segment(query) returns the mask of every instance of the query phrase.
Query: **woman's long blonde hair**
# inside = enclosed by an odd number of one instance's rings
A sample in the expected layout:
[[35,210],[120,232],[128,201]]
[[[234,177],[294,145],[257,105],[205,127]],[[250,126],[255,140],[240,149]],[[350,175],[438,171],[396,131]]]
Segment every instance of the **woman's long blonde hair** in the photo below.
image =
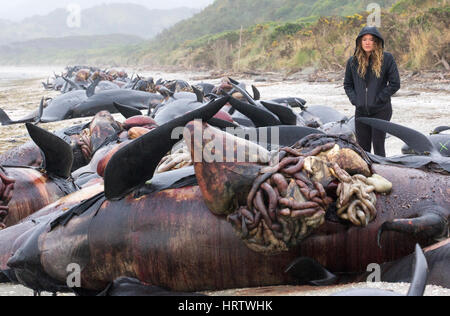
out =
[[[384,59],[384,51],[383,46],[381,40],[374,36],[375,42],[375,50],[371,53],[372,63],[372,69],[377,78],[380,78],[381,74],[382,67]],[[358,73],[362,79],[366,77],[367,69],[369,64],[369,60],[367,59],[366,54],[362,47],[362,39],[359,39],[356,50],[355,54],[358,64]]]

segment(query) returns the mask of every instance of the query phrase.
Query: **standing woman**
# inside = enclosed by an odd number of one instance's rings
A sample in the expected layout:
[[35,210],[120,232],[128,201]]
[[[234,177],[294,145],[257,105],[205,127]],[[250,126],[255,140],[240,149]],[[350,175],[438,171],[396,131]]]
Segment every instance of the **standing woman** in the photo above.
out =
[[[384,120],[390,121],[393,113],[391,101],[391,96],[395,94],[400,88],[400,78],[397,66],[393,57],[390,53],[384,52],[384,40],[376,27],[364,27],[357,38],[355,54],[348,60],[346,71],[344,85],[345,91],[351,102],[356,108],[355,119],[362,117],[376,118]],[[356,130],[357,141],[365,151],[370,152],[373,144],[375,155],[386,157],[385,146],[385,142],[386,134],[371,127],[361,123],[356,120],[355,126]]]

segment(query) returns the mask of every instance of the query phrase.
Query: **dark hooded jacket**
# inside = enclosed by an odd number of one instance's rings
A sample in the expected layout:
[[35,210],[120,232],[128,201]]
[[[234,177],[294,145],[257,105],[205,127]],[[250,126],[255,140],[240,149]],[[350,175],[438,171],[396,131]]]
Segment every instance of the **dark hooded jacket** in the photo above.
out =
[[[372,115],[388,109],[392,107],[391,102],[391,98],[400,88],[400,78],[397,66],[393,57],[390,53],[384,52],[384,61],[382,67],[380,78],[377,78],[372,69],[372,63],[370,59],[368,71],[364,79],[358,73],[358,62],[355,56],[351,57],[348,61],[346,71],[344,85],[345,91],[351,102],[356,108],[357,112],[361,115]],[[360,33],[356,40],[357,45],[360,38],[367,34],[370,34],[379,38],[382,42],[384,49],[384,40],[376,27],[365,27]]]

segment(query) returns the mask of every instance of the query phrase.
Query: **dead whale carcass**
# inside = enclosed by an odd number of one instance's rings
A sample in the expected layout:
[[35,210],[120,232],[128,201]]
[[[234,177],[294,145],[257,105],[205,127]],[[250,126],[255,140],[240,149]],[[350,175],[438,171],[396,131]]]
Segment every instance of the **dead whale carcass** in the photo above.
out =
[[[410,253],[417,241],[430,245],[433,239],[448,235],[449,193],[440,189],[448,187],[448,176],[411,169],[367,164],[367,159],[357,146],[340,138],[321,136],[310,136],[291,148],[286,148],[279,163],[267,165],[268,153],[259,147],[256,163],[220,163],[201,161],[196,163],[196,178],[199,184],[155,192],[142,187],[138,191],[134,190],[151,177],[160,159],[171,147],[170,132],[175,125],[165,125],[149,133],[118,152],[108,165],[105,176],[106,196],[98,196],[57,220],[44,224],[40,231],[25,241],[8,263],[18,274],[31,272],[26,263],[36,259],[29,253],[40,254],[38,265],[34,267],[58,285],[64,284],[67,264],[79,261],[82,271],[82,283],[85,290],[98,291],[120,276],[134,277],[144,282],[180,291],[191,291],[282,284],[294,281],[283,270],[301,251],[303,255],[312,257],[328,268],[339,271],[362,271],[369,263],[389,261]],[[229,138],[225,134],[200,123],[193,123],[188,126],[191,131],[207,131],[218,139]],[[234,145],[251,155],[249,149],[257,146],[236,139]],[[377,237],[381,228],[386,233],[381,240],[383,248],[378,248]],[[198,143],[203,150],[211,145],[211,140]],[[186,137],[191,148],[195,147],[196,139]],[[225,152],[216,148],[215,155],[223,156]],[[64,247],[58,246],[63,237],[67,242]],[[124,168],[124,156],[129,158]],[[423,193],[423,198],[417,197],[417,192]],[[43,243],[37,244],[36,237]]]

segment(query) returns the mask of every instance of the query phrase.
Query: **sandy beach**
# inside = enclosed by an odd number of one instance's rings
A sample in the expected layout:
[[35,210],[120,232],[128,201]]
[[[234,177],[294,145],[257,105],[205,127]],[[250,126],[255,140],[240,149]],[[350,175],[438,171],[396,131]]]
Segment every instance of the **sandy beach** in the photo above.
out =
[[[425,134],[429,134],[436,127],[450,124],[450,83],[448,79],[434,79],[429,82],[405,80],[400,91],[393,99],[394,115],[392,121],[415,129]],[[58,73],[63,69],[59,67],[43,67],[41,68],[0,68],[0,107],[8,113],[12,119],[18,119],[37,108],[42,97],[54,98],[61,93],[45,91],[41,82],[52,76],[54,71]],[[260,90],[263,99],[295,96],[307,100],[307,105],[324,105],[332,107],[350,117],[354,114],[354,110],[347,98],[344,91],[342,82],[309,82],[296,77],[286,81],[274,76],[269,80],[262,81],[255,78],[239,79],[249,86],[253,84]],[[310,288],[280,287],[274,292],[269,290],[265,292],[261,289],[249,291],[239,290],[215,293],[208,293],[218,295],[264,295],[264,293],[281,293],[281,295],[328,295],[341,289],[325,289],[318,291]],[[21,144],[27,142],[29,138],[23,125],[0,126],[0,153],[4,152]],[[138,73],[143,76],[151,76],[157,79],[161,77],[167,79],[183,79],[191,83],[201,82],[200,78],[209,75],[204,73],[167,73],[147,70]],[[0,285],[0,296],[33,296],[33,292],[20,286],[6,285]],[[68,126],[90,121],[90,117],[66,121],[39,125],[44,128],[52,131]],[[401,154],[402,141],[390,136],[386,142],[387,152],[389,156]],[[409,284],[383,285],[377,284],[375,288],[383,288],[406,294]],[[432,296],[441,295],[450,296],[450,291],[437,287],[429,287],[426,294]],[[205,82],[217,83],[219,79],[205,80]],[[357,286],[368,287],[367,283]],[[116,115],[118,119],[122,116]]]

